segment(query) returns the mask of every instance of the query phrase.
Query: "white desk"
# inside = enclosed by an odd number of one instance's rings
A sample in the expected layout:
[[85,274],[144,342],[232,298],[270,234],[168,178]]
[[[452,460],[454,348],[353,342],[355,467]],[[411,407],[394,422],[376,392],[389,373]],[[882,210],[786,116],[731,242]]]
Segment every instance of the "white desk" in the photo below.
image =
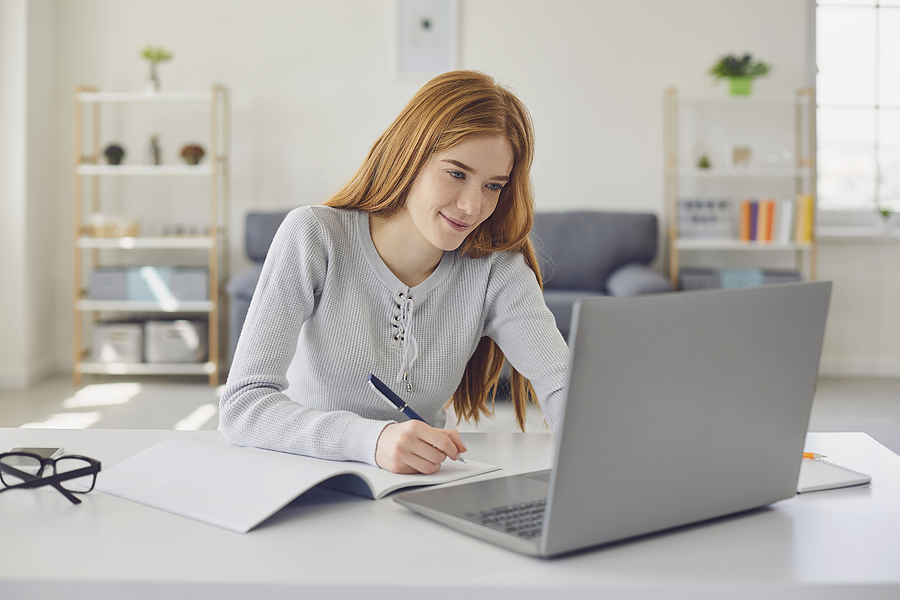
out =
[[[11,491],[0,495],[0,597],[4,600],[190,598],[223,600],[250,598],[480,599],[645,598],[779,598],[827,600],[833,598],[900,598],[900,458],[862,433],[810,434],[805,449],[825,454],[836,462],[874,475],[872,487],[799,496],[758,511],[551,560],[527,558],[460,534],[414,514],[387,498],[376,502],[316,487],[248,534],[241,535],[94,491],[77,507],[53,489]],[[93,457],[110,466],[167,437],[185,435],[220,440],[218,432],[0,429],[0,449],[18,445],[64,445],[68,451]],[[504,466],[503,474],[549,467],[551,442],[548,434],[462,434],[472,458]]]

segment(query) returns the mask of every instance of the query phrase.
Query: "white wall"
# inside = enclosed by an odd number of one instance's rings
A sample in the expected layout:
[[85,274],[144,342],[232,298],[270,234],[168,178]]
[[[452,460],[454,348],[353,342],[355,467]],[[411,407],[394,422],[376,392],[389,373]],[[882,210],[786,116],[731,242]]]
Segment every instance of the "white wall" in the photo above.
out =
[[0,0],[0,212],[0,280],[4,289],[0,294],[0,385],[11,387],[27,385],[27,367],[21,345],[27,337],[26,322],[28,311],[25,283],[26,205],[26,163],[25,158],[27,131],[22,116],[25,110],[26,86],[27,0]]
[[54,199],[59,175],[55,160],[58,142],[55,49],[56,4],[51,0],[0,0],[0,133],[0,273],[3,289],[0,310],[0,387],[22,388],[59,367],[57,312],[59,307],[56,265],[59,259],[56,242],[58,221]]
[[[137,53],[147,42],[172,48],[176,59],[160,67],[163,90],[203,90],[218,82],[232,90],[232,261],[235,270],[243,267],[242,220],[247,210],[319,203],[353,171],[373,140],[428,77],[397,79],[392,68],[395,0],[154,0],[49,0],[58,12],[53,85],[47,88],[55,101],[53,191],[44,190],[57,213],[55,264],[44,270],[55,289],[56,359],[60,366],[71,365],[71,297],[72,93],[76,84],[89,84],[104,90],[141,90],[148,69]],[[540,210],[580,208],[663,211],[662,93],[671,84],[691,94],[724,94],[723,84],[713,87],[704,70],[722,53],[750,51],[776,65],[772,75],[757,82],[756,93],[785,94],[809,82],[808,0],[557,0],[460,0],[460,67],[484,70],[516,89],[529,106],[535,119],[538,147],[533,171]],[[149,133],[160,133],[166,155],[171,159],[184,142],[203,139],[203,115],[127,111],[103,118],[103,145],[115,140],[125,144],[129,160],[138,161]],[[175,219],[169,212],[205,202],[204,191],[189,185],[115,182],[103,188],[111,206],[153,206],[152,219]],[[852,299],[844,310],[859,311],[860,300]],[[900,374],[900,357],[886,356],[888,365],[895,361]],[[10,350],[8,341],[0,340],[0,353]]]

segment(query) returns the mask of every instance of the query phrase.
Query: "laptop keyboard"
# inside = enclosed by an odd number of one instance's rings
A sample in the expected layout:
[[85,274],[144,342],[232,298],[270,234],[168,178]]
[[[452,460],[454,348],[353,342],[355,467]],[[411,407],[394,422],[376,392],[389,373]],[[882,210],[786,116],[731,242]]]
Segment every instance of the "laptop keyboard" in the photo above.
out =
[[501,506],[486,510],[473,512],[463,515],[466,519],[526,539],[530,539],[540,536],[542,527],[546,503],[546,497],[533,501]]

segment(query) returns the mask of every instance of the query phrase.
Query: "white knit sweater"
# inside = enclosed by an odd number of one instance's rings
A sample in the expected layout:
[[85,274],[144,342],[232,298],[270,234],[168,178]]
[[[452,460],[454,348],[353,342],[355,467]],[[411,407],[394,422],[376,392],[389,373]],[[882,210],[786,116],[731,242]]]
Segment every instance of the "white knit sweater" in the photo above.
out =
[[[310,205],[293,210],[281,225],[271,245],[239,339],[220,409],[220,429],[231,443],[336,460],[350,460],[375,464],[375,446],[385,425],[406,418],[375,395],[366,383],[369,373],[376,374],[432,426],[443,427],[447,418],[443,408],[459,384],[466,364],[484,335],[494,340],[516,368],[532,382],[551,431],[558,423],[569,351],[543,299],[537,280],[520,253],[497,252],[476,260],[456,252],[445,252],[436,270],[421,284],[409,289],[391,272],[378,255],[370,235],[368,213]],[[408,371],[410,390],[400,377]]]

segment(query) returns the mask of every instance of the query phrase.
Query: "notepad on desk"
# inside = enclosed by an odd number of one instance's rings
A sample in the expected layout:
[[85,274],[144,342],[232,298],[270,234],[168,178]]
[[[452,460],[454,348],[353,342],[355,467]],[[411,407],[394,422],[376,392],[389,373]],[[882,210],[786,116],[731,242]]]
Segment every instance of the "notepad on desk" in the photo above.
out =
[[376,499],[399,489],[449,482],[493,471],[500,467],[469,460],[467,464],[448,460],[432,475],[410,475],[396,474],[362,463],[331,461],[180,436],[163,441],[100,473],[95,487],[100,491],[240,533],[246,533],[312,487],[335,480],[335,488]]
[[804,458],[802,460],[797,490],[798,493],[804,493],[861,486],[871,483],[871,476],[835,464],[818,458],[814,459]]

